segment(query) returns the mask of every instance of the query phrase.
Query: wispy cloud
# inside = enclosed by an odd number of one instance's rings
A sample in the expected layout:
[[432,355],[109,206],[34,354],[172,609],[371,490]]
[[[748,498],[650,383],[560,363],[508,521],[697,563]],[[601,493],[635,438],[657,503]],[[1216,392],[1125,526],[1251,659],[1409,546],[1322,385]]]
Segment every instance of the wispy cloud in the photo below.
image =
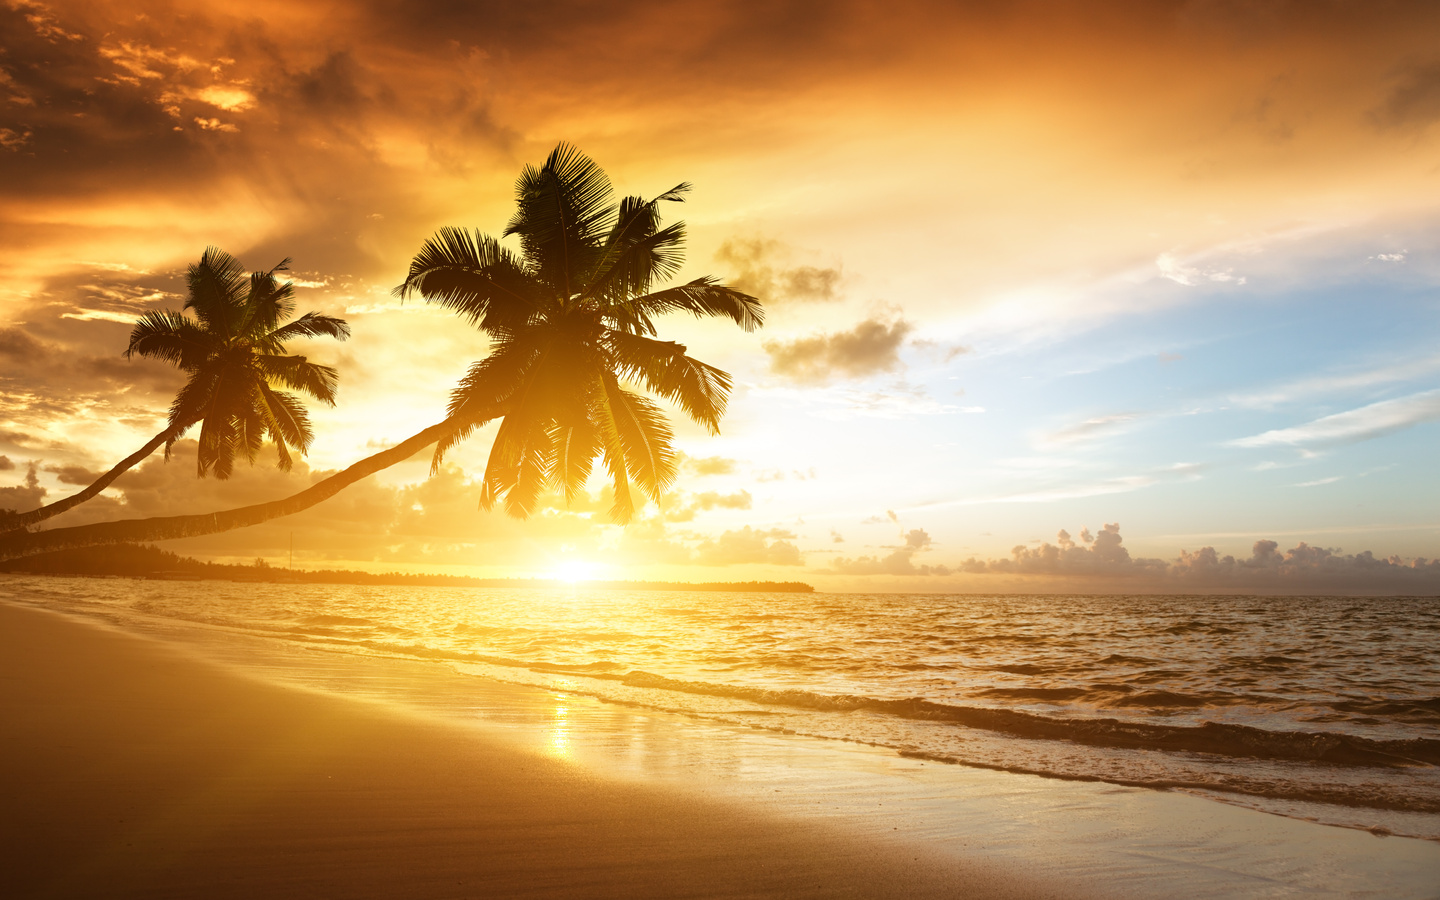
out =
[[980,414],[986,411],[984,407],[947,404],[933,398],[921,387],[902,383],[877,391],[866,391],[837,387],[810,389],[778,388],[755,386],[750,389],[753,394],[774,396],[792,399],[805,406],[810,415],[831,420],[844,420],[859,417],[898,419],[919,416],[951,414]]
[[1137,475],[1112,478],[1085,484],[1071,485],[988,498],[982,502],[1011,503],[1038,503],[1130,492],[1152,486],[1160,482],[1161,478],[1151,475]]
[[1440,390],[1431,390],[1396,399],[1383,401],[1356,409],[1320,418],[1300,426],[1273,430],[1229,442],[1232,447],[1262,447],[1279,445],[1332,444],[1354,443],[1384,436],[1424,422],[1440,419]]
[[1237,285],[1245,285],[1246,277],[1234,275],[1232,269],[1203,268],[1197,265],[1191,265],[1168,253],[1159,256],[1156,260],[1156,266],[1161,276],[1182,285],[1193,286],[1206,282],[1233,283]]
[[1396,383],[1428,375],[1440,369],[1440,355],[1428,357],[1347,374],[1319,376],[1296,381],[1261,392],[1231,396],[1230,400],[1236,405],[1255,408],[1270,408],[1305,397],[1320,396]]
[[1080,423],[1063,428],[1045,437],[1042,442],[1049,444],[1068,444],[1093,439],[1119,430],[1142,417],[1140,413],[1124,412],[1090,418]]

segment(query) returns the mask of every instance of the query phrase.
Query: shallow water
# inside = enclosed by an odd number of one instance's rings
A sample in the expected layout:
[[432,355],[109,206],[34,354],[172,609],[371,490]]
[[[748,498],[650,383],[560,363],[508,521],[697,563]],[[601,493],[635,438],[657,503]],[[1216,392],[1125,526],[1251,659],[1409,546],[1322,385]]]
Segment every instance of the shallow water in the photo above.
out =
[[254,636],[312,650],[440,661],[466,675],[539,686],[736,725],[866,743],[924,759],[1065,778],[1192,791],[1239,804],[1344,825],[1440,839],[1440,600],[1411,598],[1021,597],[389,588],[10,577],[0,581],[0,595],[138,626],[170,623]]

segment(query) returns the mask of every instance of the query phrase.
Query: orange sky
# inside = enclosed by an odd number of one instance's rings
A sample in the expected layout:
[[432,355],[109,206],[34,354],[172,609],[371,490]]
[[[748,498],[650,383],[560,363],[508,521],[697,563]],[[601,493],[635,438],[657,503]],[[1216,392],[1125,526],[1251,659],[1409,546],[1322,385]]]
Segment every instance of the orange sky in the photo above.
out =
[[[1373,520],[1346,518],[1344,501],[1288,519],[1240,510],[1191,529],[1151,505],[984,507],[996,480],[934,479],[945,457],[867,477],[905,454],[873,427],[846,447],[798,424],[796,410],[868,408],[927,423],[894,439],[978,448],[954,467],[974,473],[1008,456],[996,434],[1029,435],[1132,412],[1130,397],[1004,418],[1001,407],[973,399],[1003,376],[982,361],[1201,300],[1145,285],[1239,285],[1243,269],[1307,285],[1299,257],[1420,227],[1436,212],[1440,6],[1410,2],[591,3],[6,3],[0,30],[0,382],[4,388],[0,483],[22,492],[29,462],[52,500],[156,432],[179,378],[159,365],[118,358],[135,314],[181,303],[183,267],[214,243],[258,269],[293,256],[302,307],[345,316],[356,331],[350,343],[302,350],[341,368],[341,404],[316,411],[315,470],[337,467],[439,419],[447,390],[485,343],[451,315],[388,296],[421,241],[443,224],[502,230],[518,170],[566,139],[604,165],[622,192],[652,193],[691,180],[689,275],[716,273],[765,293],[771,320],[760,336],[678,320],[670,331],[704,359],[736,372],[739,387],[721,440],[676,423],[692,463],[667,508],[623,533],[578,508],[521,524],[478,512],[467,479],[483,462],[489,436],[472,440],[438,479],[425,481],[423,460],[404,465],[295,520],[173,547],[219,557],[281,556],[292,530],[303,562],[531,576],[577,560],[610,577],[796,578],[839,587],[982,588],[992,581],[920,575],[910,559],[946,568],[1126,515],[1128,537],[1150,556],[1176,557],[1178,533],[1235,533],[1229,552],[1248,555],[1252,538],[1296,536],[1302,520],[1352,539],[1394,519],[1376,551],[1440,555],[1435,529],[1398,505]],[[196,483],[183,449],[167,467],[158,458],[70,520],[201,510],[290,492],[309,476],[257,467],[226,484]],[[900,552],[905,563],[850,577],[836,560],[885,559]],[[1193,463],[1157,452],[1140,474],[1095,475],[1102,482]]]

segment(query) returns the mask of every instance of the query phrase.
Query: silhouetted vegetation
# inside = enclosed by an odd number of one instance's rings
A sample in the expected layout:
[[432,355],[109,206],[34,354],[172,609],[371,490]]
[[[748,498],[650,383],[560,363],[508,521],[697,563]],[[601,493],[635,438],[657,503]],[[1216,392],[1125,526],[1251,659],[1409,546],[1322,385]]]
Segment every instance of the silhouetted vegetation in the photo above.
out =
[[690,185],[683,183],[650,200],[632,195],[613,205],[610,179],[587,157],[562,142],[539,170],[528,166],[517,183],[518,210],[503,234],[520,237],[522,251],[518,257],[489,235],[447,227],[425,242],[396,295],[417,295],[455,311],[488,336],[492,354],[473,365],[450,398],[449,415],[457,430],[438,441],[433,464],[437,469],[446,451],[484,424],[501,419],[484,477],[480,501],[486,509],[500,501],[511,516],[529,517],[546,487],[564,491],[568,500],[584,487],[596,458],[604,458],[613,486],[612,519],[623,524],[634,516],[631,481],[655,501],[677,476],[673,434],[663,412],[652,400],[621,385],[631,382],[673,403],[715,435],[732,387],[729,374],[688,356],[684,345],[656,340],[655,317],[673,312],[728,318],[748,332],[763,324],[759,300],[707,277],[652,293],[655,283],[676,273],[683,262],[684,223],[661,227],[660,202],[681,202]]
[[[100,547],[61,551],[1,562],[0,573],[98,577],[113,576],[175,580],[221,580],[264,583],[284,583],[499,588],[571,588],[571,583],[545,579],[491,579],[439,574],[387,572],[378,573],[349,570],[295,570],[273,566],[261,557],[249,566],[198,561],[151,545],[118,544]],[[692,584],[683,582],[599,581],[583,583],[587,589],[616,590],[665,590],[809,593],[814,587],[800,582],[736,582]]]
[[[609,177],[576,149],[561,143],[538,170],[528,166],[517,183],[518,210],[504,233],[519,235],[523,252],[517,257],[489,236],[446,228],[424,244],[397,295],[417,295],[452,309],[484,331],[492,354],[473,365],[452,394],[447,419],[287,498],[214,513],[124,520],[31,533],[16,531],[0,536],[0,559],[11,559],[69,548],[163,540],[216,533],[257,524],[307,509],[357,481],[436,444],[436,466],[447,449],[490,421],[500,421],[479,497],[486,508],[502,500],[508,513],[524,518],[533,511],[543,487],[563,488],[568,499],[583,487],[597,458],[603,458],[614,487],[613,519],[624,524],[634,515],[631,480],[647,495],[657,498],[677,474],[672,430],[656,403],[621,386],[632,382],[673,403],[715,434],[732,386],[729,374],[690,358],[681,344],[656,340],[655,318],[671,311],[728,318],[749,332],[763,323],[760,301],[707,277],[653,292],[654,284],[678,272],[683,256],[684,226],[660,226],[659,202],[680,201],[690,185],[684,183],[650,200],[632,196],[612,205]],[[255,432],[244,423],[231,436],[247,449]]]
[[126,471],[143,461],[163,444],[167,452],[193,424],[202,422],[197,467],[201,478],[211,471],[219,479],[229,478],[237,451],[252,462],[267,436],[275,444],[281,469],[291,469],[290,446],[304,453],[314,438],[306,411],[299,399],[275,386],[292,388],[334,406],[338,375],[334,369],[283,353],[285,343],[296,338],[326,336],[345,341],[350,332],[345,321],[311,312],[282,325],[294,313],[293,285],[279,282],[274,273],[285,270],[288,259],[271,270],[246,276],[240,262],[213,246],[187,271],[188,298],[184,306],[194,317],[170,310],[152,311],[136,321],[125,355],[154,358],[173,364],[190,376],[172,404],[165,428],[142,447],[80,491],[51,504],[22,513],[0,512],[0,532],[30,527],[93,498]]

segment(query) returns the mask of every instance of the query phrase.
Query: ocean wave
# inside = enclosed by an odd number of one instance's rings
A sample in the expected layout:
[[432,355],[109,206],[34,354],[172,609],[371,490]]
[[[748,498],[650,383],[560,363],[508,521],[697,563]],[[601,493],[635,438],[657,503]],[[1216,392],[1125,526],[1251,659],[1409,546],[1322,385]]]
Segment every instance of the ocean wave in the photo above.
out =
[[[1024,738],[1062,741],[1104,747],[1210,754],[1225,757],[1316,762],[1345,766],[1403,767],[1440,765],[1440,740],[1428,738],[1377,739],[1326,731],[1279,731],[1232,723],[1207,722],[1197,725],[1174,725],[1101,717],[1048,715],[1022,710],[951,704],[919,698],[888,699],[848,694],[829,694],[792,688],[771,688],[678,679],[641,670],[619,671],[625,666],[609,661],[574,664],[548,663],[487,654],[439,649],[419,644],[369,640],[341,640],[328,636],[291,632],[290,637],[430,660],[485,664],[542,673],[579,675],[633,687],[733,699],[774,706],[833,713],[864,712],[987,730]],[[1110,705],[1192,708],[1219,704],[1220,695],[1208,700],[1164,691],[1139,691],[1132,705],[1111,699]],[[1074,691],[1067,689],[991,689],[981,694],[1041,701],[1071,699]]]
[[631,686],[725,697],[830,712],[866,711],[911,719],[946,722],[1034,739],[1060,740],[1098,746],[1215,754],[1220,756],[1317,762],[1353,766],[1402,767],[1440,764],[1440,740],[1420,738],[1393,740],[1380,740],[1330,732],[1273,731],[1239,724],[1208,722],[1193,727],[1123,721],[1111,718],[1053,717],[1024,711],[947,704],[918,698],[891,700],[851,695],[830,695],[794,689],[770,689],[679,680],[636,670],[613,678]]

